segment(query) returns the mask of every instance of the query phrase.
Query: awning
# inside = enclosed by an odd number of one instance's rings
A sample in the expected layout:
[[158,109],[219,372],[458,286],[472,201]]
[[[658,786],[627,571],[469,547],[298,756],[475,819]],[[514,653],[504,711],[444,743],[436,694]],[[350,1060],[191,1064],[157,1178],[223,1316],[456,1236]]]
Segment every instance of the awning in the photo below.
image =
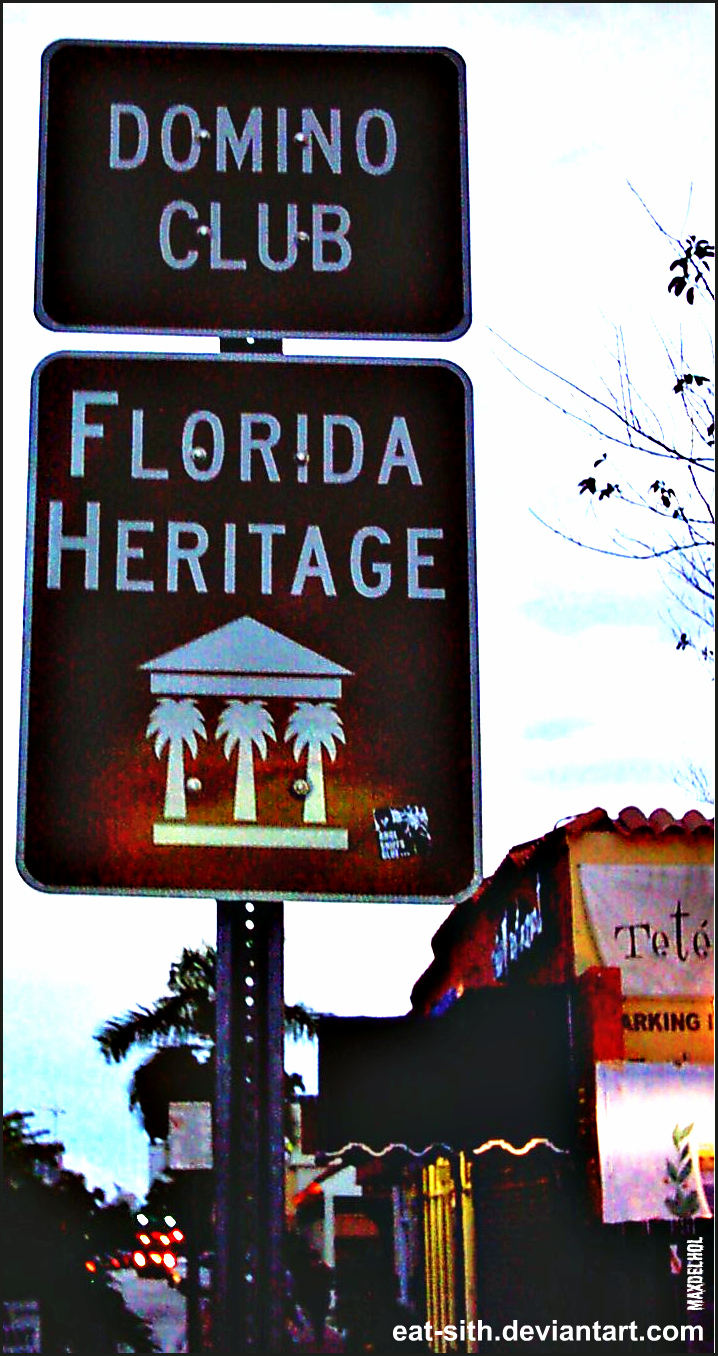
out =
[[432,1145],[471,1151],[490,1140],[501,1139],[518,1148],[539,1137],[565,1149],[573,1144],[574,1134],[570,1046],[569,995],[564,988],[474,990],[463,995],[448,1011],[436,1017],[360,1018],[324,1017],[319,1022],[319,1088],[316,1147],[332,1155],[353,1144],[379,1153],[394,1145],[419,1153]]
[[712,1215],[699,1161],[710,1159],[714,1142],[714,1105],[713,1070],[710,1066],[643,1063],[598,1063],[597,1068],[597,1120],[603,1199],[603,1220],[610,1223],[677,1218],[681,1203],[690,1210],[689,1192],[695,1192],[693,1216],[705,1218]]

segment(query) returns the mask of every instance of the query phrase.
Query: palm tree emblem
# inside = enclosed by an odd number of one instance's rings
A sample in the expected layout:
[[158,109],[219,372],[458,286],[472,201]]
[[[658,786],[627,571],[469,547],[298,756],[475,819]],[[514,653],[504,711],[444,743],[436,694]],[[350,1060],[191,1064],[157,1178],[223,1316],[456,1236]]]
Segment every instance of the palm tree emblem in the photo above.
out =
[[323,751],[327,752],[334,762],[336,758],[336,740],[346,742],[341,720],[331,703],[327,702],[314,703],[298,702],[290,718],[284,735],[285,741],[294,738],[294,759],[298,761],[303,749],[307,748],[307,779],[309,791],[304,802],[303,823],[326,823],[323,762]]
[[198,747],[197,736],[206,737],[203,715],[193,699],[176,700],[171,698],[161,698],[151,714],[146,734],[148,738],[155,736],[155,754],[159,759],[165,746],[168,746],[167,774],[164,813],[165,819],[186,819],[186,810],[184,763],[184,744],[188,746],[193,757],[197,756]]
[[216,731],[216,739],[225,739],[224,752],[228,761],[234,748],[238,745],[238,754],[234,804],[234,820],[256,821],[257,815],[254,768],[254,750],[255,746],[264,760],[267,755],[267,738],[276,739],[272,717],[261,700],[249,701],[233,700],[227,703],[221,714]]

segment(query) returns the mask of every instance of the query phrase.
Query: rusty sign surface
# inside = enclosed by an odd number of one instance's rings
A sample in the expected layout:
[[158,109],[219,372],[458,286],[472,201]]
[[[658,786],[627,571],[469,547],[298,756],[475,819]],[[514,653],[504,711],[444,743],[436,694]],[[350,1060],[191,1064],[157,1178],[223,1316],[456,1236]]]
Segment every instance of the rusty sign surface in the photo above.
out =
[[31,883],[45,889],[278,898],[457,899],[475,889],[479,870],[478,726],[470,384],[460,369],[442,362],[104,355],[56,355],[42,363],[34,377],[23,706],[19,869]]

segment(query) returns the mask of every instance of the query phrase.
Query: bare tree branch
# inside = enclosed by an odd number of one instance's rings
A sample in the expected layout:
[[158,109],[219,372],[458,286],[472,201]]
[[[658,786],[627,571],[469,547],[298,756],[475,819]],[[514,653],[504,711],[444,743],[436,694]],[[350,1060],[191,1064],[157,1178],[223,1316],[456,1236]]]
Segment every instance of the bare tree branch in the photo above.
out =
[[[576,483],[579,495],[596,507],[595,524],[603,516],[610,540],[599,544],[547,520],[532,509],[535,519],[565,541],[601,555],[632,561],[653,561],[665,567],[664,587],[683,615],[682,625],[673,622],[678,649],[693,648],[710,662],[714,655],[706,634],[713,626],[715,514],[714,509],[714,382],[704,369],[695,370],[685,353],[682,333],[676,347],[659,334],[672,385],[663,416],[647,401],[633,380],[623,328],[614,326],[614,382],[602,380],[603,393],[596,394],[524,352],[490,328],[498,342],[558,386],[558,390],[538,389],[494,352],[498,362],[524,388],[601,440],[609,449],[593,460],[592,468]],[[655,218],[632,185],[628,186],[655,226],[679,256],[670,263],[668,292],[693,306],[696,300],[714,299],[707,275],[715,249],[706,239],[691,235],[682,240],[670,234]]]

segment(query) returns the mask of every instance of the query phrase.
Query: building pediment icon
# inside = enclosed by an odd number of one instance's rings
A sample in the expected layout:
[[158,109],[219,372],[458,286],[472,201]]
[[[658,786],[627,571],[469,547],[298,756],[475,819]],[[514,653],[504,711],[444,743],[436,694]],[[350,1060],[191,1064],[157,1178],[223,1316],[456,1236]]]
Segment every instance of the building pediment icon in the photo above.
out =
[[149,672],[151,692],[168,696],[201,695],[240,697],[339,698],[342,694],[342,678],[352,676],[350,671],[248,616],[244,616],[143,664],[141,668]]

